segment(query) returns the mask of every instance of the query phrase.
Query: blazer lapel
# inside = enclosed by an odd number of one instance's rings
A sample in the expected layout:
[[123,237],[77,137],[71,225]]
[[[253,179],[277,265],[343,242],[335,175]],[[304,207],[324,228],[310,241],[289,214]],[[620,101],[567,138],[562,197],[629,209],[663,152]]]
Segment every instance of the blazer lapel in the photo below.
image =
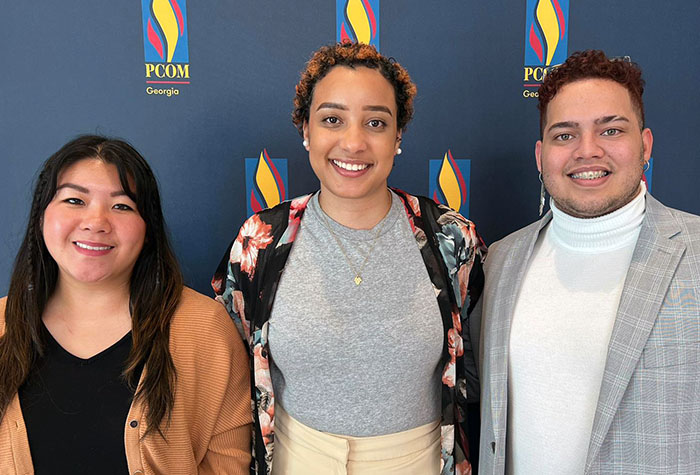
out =
[[602,446],[629,382],[635,370],[677,267],[686,247],[682,243],[669,239],[681,231],[680,227],[666,207],[647,194],[645,216],[624,285],[608,349],[608,353],[590,441],[586,465],[586,473],[588,473]]
[[[488,364],[490,368],[491,414],[495,439],[500,442],[504,440],[507,423],[508,385],[508,362],[510,331],[514,308],[530,257],[541,230],[551,221],[551,210],[541,219],[532,225],[530,231],[526,233],[511,245],[498,273],[489,277],[496,280],[492,285],[498,288],[494,291],[495,297],[484,315],[493,315],[491,324],[490,350],[488,356]],[[486,275],[489,280],[488,263],[487,256]]]

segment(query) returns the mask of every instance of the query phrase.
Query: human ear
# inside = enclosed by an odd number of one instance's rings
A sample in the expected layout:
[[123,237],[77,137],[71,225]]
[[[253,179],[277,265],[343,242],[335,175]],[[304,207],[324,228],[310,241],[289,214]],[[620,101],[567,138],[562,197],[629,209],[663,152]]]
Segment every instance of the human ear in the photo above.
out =
[[648,162],[651,157],[652,152],[653,140],[653,134],[649,128],[642,129],[642,134],[643,156],[644,162]]
[[303,124],[303,130],[302,128],[303,136],[303,141],[304,147],[308,152],[309,150],[309,132],[308,121],[305,120]]

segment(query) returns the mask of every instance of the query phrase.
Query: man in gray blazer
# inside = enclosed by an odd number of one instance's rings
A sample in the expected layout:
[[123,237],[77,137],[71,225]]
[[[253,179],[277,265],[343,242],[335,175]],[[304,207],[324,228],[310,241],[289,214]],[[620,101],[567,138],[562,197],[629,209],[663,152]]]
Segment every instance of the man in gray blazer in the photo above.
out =
[[481,381],[482,386],[480,474],[700,474],[700,217],[666,207],[646,192],[642,174],[651,155],[653,135],[644,125],[641,70],[628,60],[608,59],[602,51],[578,52],[547,74],[539,93],[542,137],[535,146],[536,163],[543,183],[541,205],[546,191],[550,194],[550,210],[541,219],[492,245],[485,265],[486,283],[482,301]]

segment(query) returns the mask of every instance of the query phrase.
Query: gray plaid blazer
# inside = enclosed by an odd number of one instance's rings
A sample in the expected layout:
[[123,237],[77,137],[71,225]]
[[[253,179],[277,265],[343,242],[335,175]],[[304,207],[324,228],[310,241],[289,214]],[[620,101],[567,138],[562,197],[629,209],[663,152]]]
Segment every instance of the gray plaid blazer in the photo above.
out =
[[[626,278],[609,345],[605,369],[586,461],[585,474],[700,474],[700,275],[700,217],[666,207],[647,193],[645,215],[639,237]],[[486,282],[480,310],[482,315],[480,356],[482,385],[480,474],[505,474],[509,332],[513,309],[533,247],[540,232],[552,217],[550,212],[540,220],[510,235],[491,246],[485,265]]]

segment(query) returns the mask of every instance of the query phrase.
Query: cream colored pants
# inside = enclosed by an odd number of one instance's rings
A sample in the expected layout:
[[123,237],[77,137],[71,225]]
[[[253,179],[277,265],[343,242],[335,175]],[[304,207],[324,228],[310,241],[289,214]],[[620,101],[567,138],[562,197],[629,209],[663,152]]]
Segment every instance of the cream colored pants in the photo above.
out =
[[272,470],[272,475],[395,475],[438,475],[440,467],[440,426],[438,421],[406,431],[381,436],[365,437],[340,436],[315,430],[290,417],[280,405],[276,403],[275,412],[275,437]]

